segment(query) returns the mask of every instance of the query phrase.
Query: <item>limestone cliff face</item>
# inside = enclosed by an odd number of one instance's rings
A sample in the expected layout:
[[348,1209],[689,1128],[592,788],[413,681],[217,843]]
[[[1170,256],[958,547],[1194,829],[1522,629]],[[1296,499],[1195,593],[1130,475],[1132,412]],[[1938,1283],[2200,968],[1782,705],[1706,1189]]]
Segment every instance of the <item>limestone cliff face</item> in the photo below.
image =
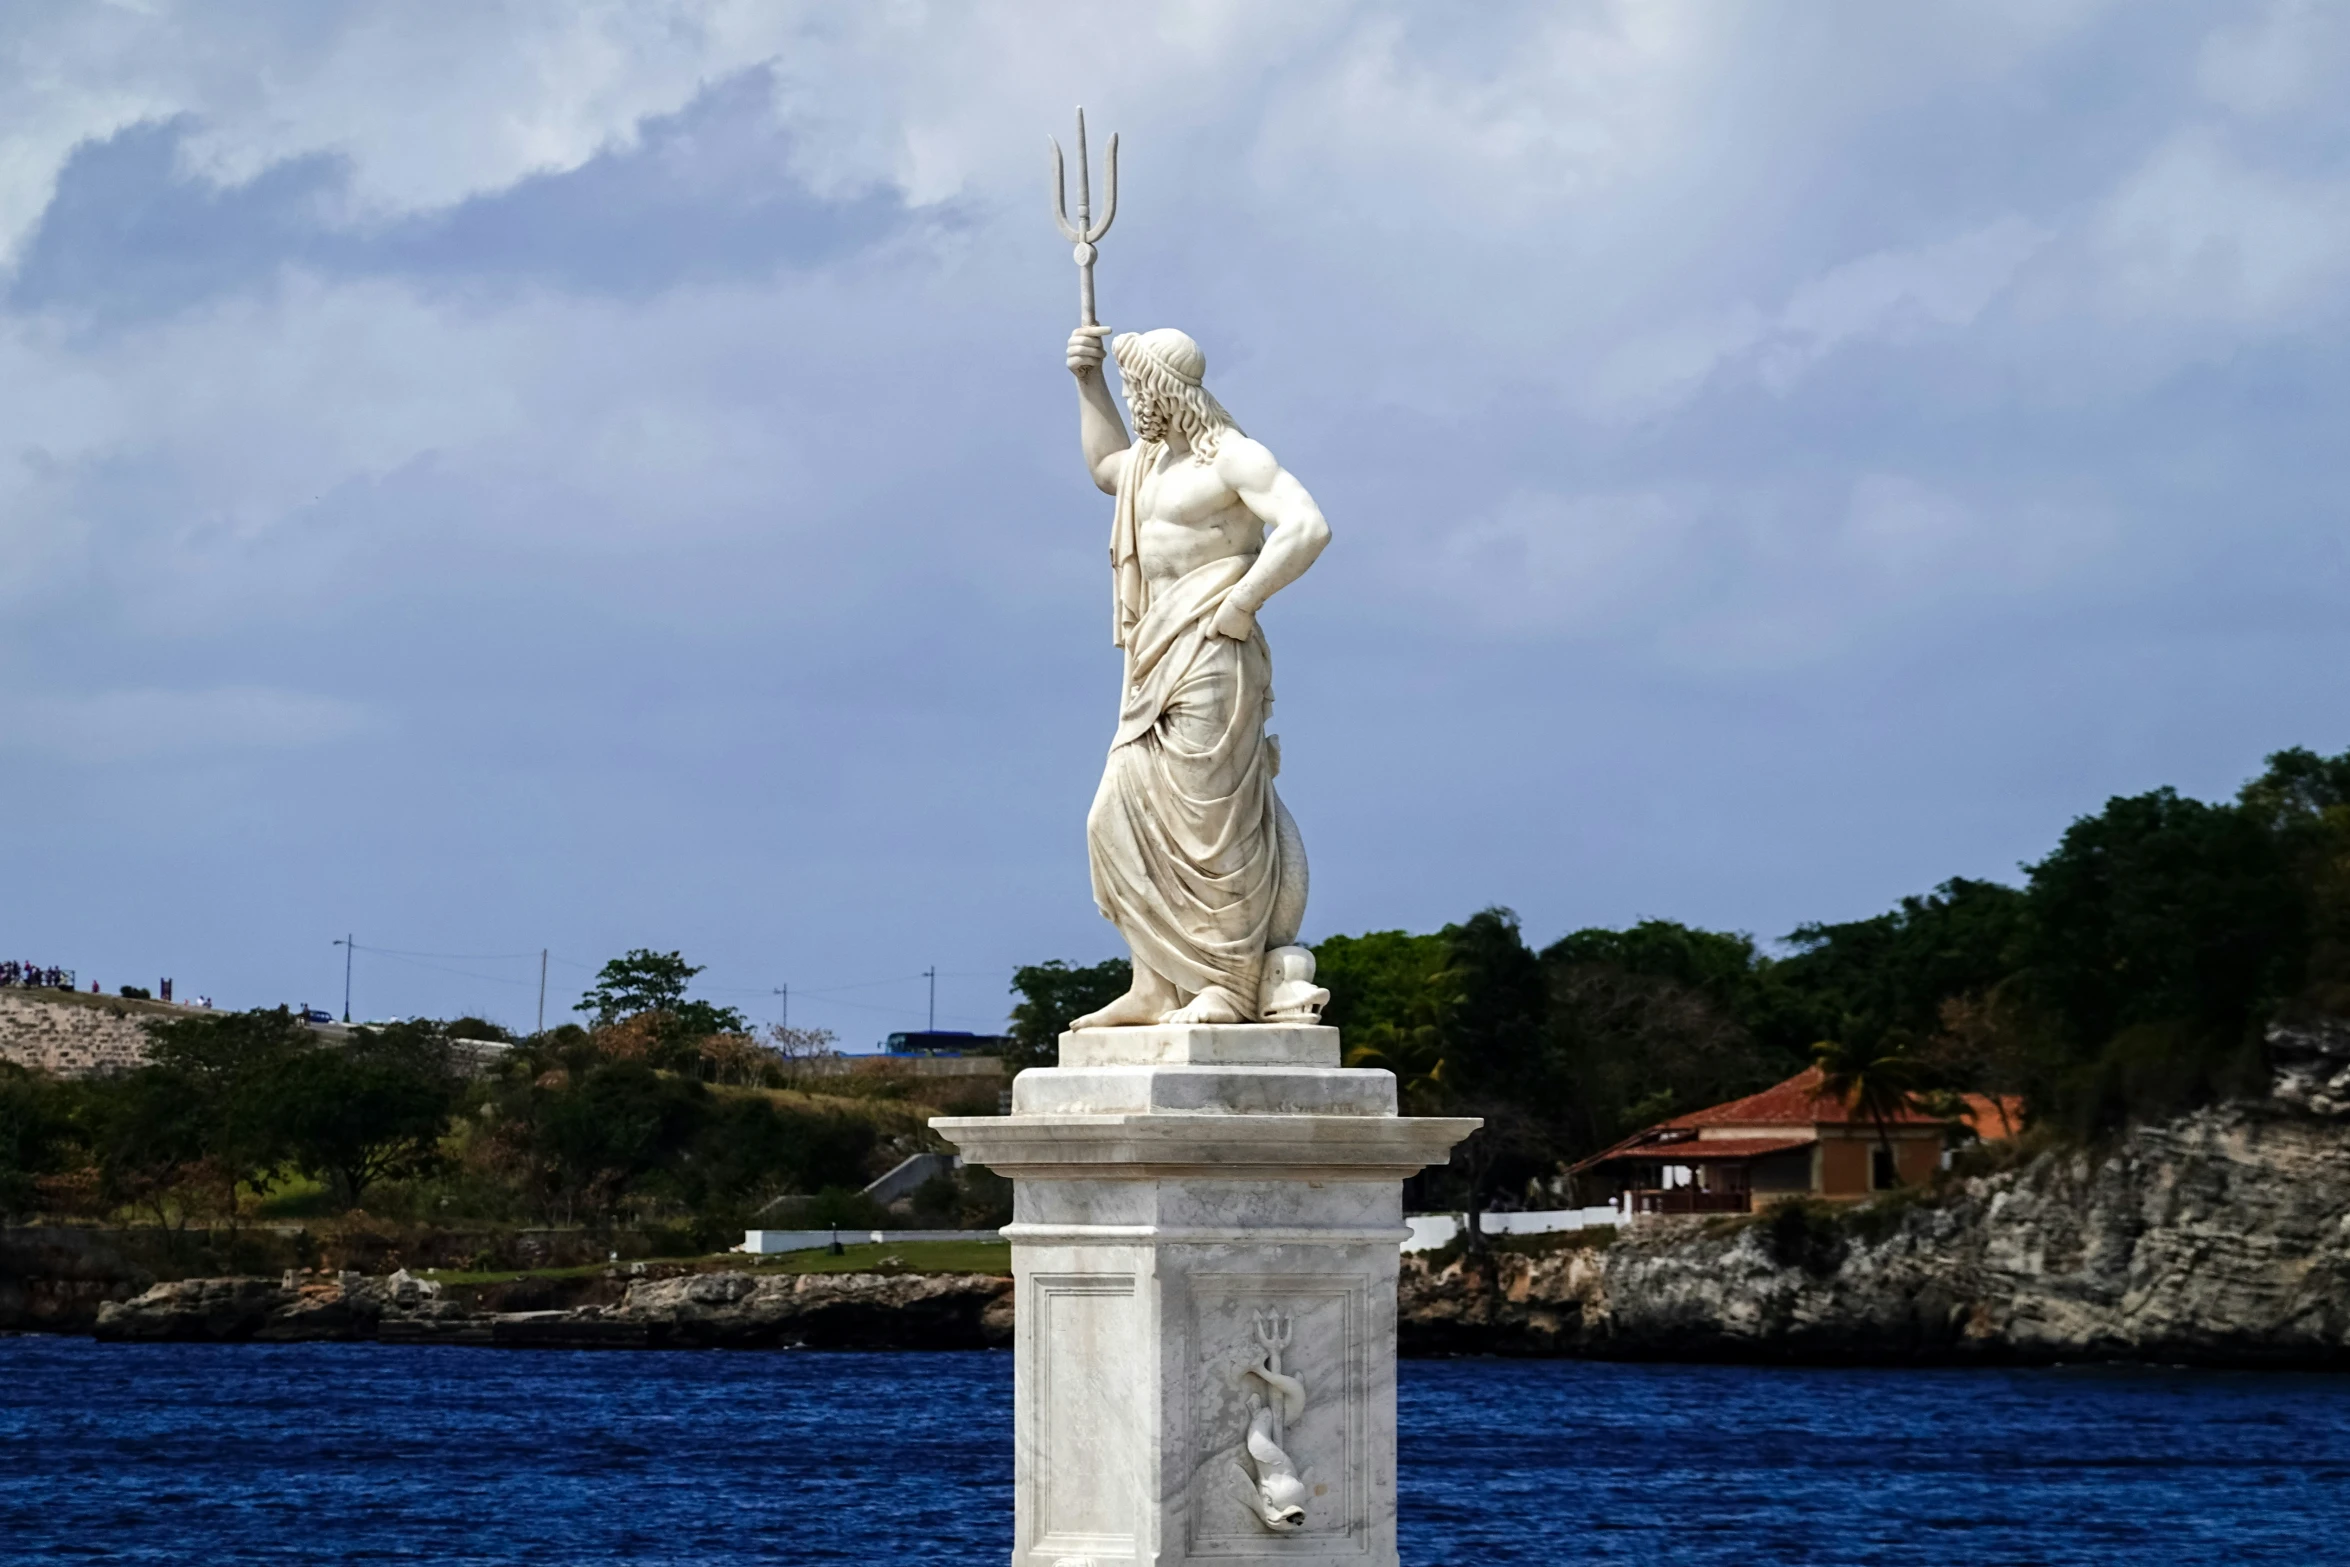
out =
[[736,1271],[658,1279],[578,1281],[581,1298],[561,1307],[517,1310],[494,1286],[452,1291],[402,1272],[386,1278],[218,1278],[160,1282],[134,1298],[105,1302],[95,1315],[95,1336],[111,1341],[336,1341],[433,1342],[515,1347],[606,1348],[682,1347],[981,1348],[1010,1342],[1012,1280],[988,1275],[843,1274],[759,1277]]
[[1929,1198],[1836,1217],[1672,1222],[1643,1227],[1609,1247],[1432,1271],[1406,1259],[1399,1328],[1405,1351],[1823,1360],[1954,1361],[2147,1360],[2204,1364],[2350,1366],[2350,1029],[2272,1034],[2281,1069],[2273,1098],[2209,1109],[2164,1125],[2134,1129],[2102,1153],[2058,1152]]

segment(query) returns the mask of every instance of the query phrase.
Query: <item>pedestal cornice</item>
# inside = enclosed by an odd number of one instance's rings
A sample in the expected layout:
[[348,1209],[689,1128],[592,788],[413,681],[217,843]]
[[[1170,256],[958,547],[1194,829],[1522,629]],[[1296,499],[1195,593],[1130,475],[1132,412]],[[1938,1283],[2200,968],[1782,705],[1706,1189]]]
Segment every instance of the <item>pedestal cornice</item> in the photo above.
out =
[[1174,1176],[1235,1179],[1346,1180],[1400,1180],[1447,1159],[1452,1147],[1483,1123],[1475,1118],[1243,1114],[1145,1113],[933,1118],[930,1125],[961,1149],[966,1159],[1014,1179],[1144,1179]]

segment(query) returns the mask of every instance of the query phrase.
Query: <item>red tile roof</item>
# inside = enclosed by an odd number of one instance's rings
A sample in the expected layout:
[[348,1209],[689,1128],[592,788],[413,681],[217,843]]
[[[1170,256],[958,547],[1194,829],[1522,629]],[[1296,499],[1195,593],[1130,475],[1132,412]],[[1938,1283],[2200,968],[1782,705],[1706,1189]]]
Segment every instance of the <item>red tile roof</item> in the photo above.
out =
[[[1670,1119],[1651,1130],[1756,1125],[1873,1125],[1871,1118],[1821,1091],[1823,1069],[1814,1066],[1760,1093]],[[1912,1108],[1887,1117],[1887,1124],[1941,1125],[1943,1119]]]
[[[1763,1136],[1718,1139],[1709,1143],[1671,1140],[1664,1135],[1674,1132],[1694,1133],[1706,1128],[1872,1126],[1871,1119],[1821,1091],[1825,1073],[1816,1065],[1760,1093],[1679,1116],[1646,1128],[1571,1167],[1572,1174],[1615,1160],[1671,1158],[1672,1162],[1689,1163],[1757,1156],[1810,1142],[1813,1136]],[[2000,1135],[1998,1108],[1991,1100],[1977,1106],[1969,1095],[1969,1121],[1985,1139]],[[1941,1126],[1945,1120],[1913,1108],[1887,1117],[1887,1126]],[[1711,1150],[1756,1145],[1751,1153],[1735,1154]],[[1690,1152],[1700,1146],[1709,1150],[1701,1155]]]
[[1699,1139],[1665,1142],[1645,1141],[1628,1145],[1622,1144],[1577,1166],[1624,1160],[1656,1161],[1673,1164],[1689,1164],[1744,1160],[1812,1146],[1817,1138],[1804,1136]]

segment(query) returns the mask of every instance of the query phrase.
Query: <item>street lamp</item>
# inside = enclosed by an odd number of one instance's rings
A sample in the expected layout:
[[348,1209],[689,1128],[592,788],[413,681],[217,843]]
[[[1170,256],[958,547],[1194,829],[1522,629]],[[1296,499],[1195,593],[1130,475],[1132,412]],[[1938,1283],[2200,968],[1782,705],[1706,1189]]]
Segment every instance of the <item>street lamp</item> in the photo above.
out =
[[351,963],[354,944],[351,936],[347,934],[345,938],[338,939],[330,944],[344,946],[346,955],[346,972],[345,995],[342,1020],[345,1025],[351,1024]]

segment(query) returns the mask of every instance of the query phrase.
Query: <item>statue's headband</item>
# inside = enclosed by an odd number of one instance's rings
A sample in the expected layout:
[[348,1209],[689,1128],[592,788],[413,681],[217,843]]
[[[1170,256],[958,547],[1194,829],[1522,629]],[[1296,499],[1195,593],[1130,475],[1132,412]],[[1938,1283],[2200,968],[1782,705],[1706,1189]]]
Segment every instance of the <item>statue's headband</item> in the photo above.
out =
[[1151,368],[1187,386],[1196,388],[1202,385],[1205,367],[1204,357],[1194,341],[1179,331],[1163,328],[1144,333],[1123,333],[1113,340],[1112,351],[1122,371],[1131,370],[1138,358],[1146,361]]

